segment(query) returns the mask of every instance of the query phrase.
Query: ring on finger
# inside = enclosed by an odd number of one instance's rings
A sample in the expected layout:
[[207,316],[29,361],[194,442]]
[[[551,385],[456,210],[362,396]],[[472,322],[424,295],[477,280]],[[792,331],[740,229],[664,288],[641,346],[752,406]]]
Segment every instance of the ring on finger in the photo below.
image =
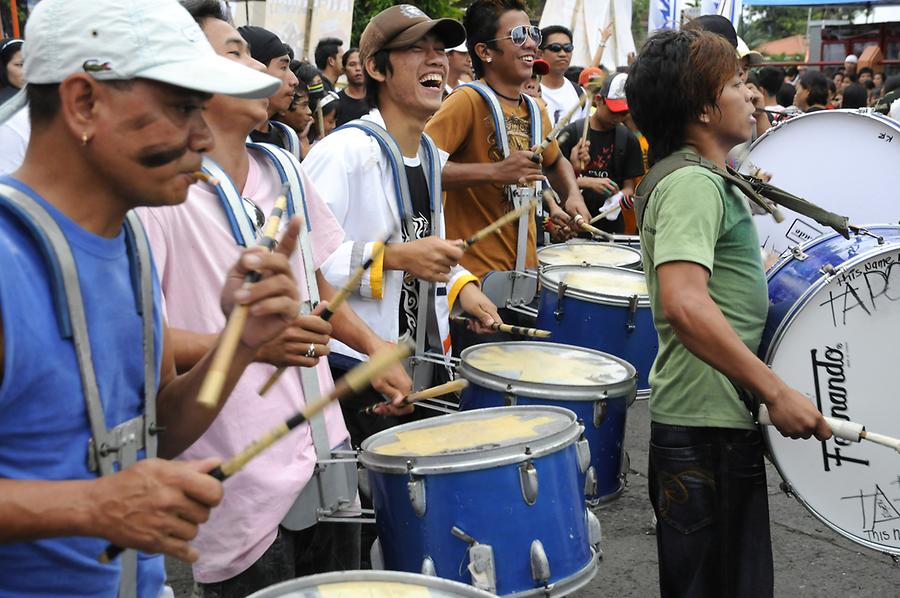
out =
[[310,358],[314,358],[317,356],[316,351],[315,345],[311,342],[305,354],[305,357]]

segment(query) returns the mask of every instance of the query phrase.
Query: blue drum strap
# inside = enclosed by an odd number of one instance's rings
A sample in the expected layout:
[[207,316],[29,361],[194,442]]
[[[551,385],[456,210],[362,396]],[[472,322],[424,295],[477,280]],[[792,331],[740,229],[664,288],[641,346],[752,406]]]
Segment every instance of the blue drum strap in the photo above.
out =
[[[157,379],[153,325],[153,297],[152,260],[146,235],[137,217],[132,212],[127,215],[124,225],[137,308],[142,320],[144,371],[144,413],[109,430],[105,427],[105,416],[93,364],[86,318],[76,262],[65,236],[52,216],[34,200],[11,186],[0,184],[0,199],[30,232],[39,245],[51,276],[51,284],[61,336],[72,340],[78,362],[91,434],[88,460],[92,470],[99,470],[101,475],[113,475],[117,466],[123,470],[136,462],[138,452],[143,449],[147,458],[156,457],[157,440],[155,436]],[[137,559],[135,551],[129,550],[122,556],[119,598],[131,598],[137,595]]]
[[286,150],[295,158],[299,161],[302,159],[301,154],[301,145],[300,140],[296,132],[292,128],[285,124],[271,119],[268,124],[279,131],[287,146]]
[[244,207],[240,191],[224,170],[209,157],[204,157],[202,171],[219,182],[214,188],[227,218],[233,236],[237,245],[248,248],[256,237],[255,225]]

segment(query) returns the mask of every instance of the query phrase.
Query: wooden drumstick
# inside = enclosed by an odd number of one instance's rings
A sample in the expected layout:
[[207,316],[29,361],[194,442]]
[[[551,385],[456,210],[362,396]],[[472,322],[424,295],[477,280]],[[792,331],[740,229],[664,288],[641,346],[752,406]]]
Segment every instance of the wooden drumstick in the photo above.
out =
[[[439,397],[448,394],[460,392],[468,386],[469,382],[465,379],[458,379],[410,394],[401,401],[400,406],[408,406],[420,400]],[[376,414],[375,409],[380,406],[388,406],[393,403],[390,401],[385,401],[367,407],[359,412],[363,414]]]
[[[231,365],[249,316],[249,307],[245,305],[238,305],[233,308],[220,339],[211,364],[198,395],[198,403],[213,409],[218,405]],[[289,191],[289,184],[285,183],[282,188],[263,230],[257,245],[265,247],[271,252],[276,244],[275,236],[287,207],[287,195]],[[252,271],[245,276],[245,287],[259,281],[261,277],[260,272]]]
[[[523,327],[495,322],[490,325],[493,330],[505,333],[522,336],[538,338],[548,338],[553,334],[549,331],[535,328]],[[475,317],[454,317],[453,320],[460,322],[478,321]]]
[[464,241],[465,249],[467,249],[479,241],[494,233],[499,233],[501,228],[507,224],[516,220],[523,214],[529,211],[537,205],[537,200],[533,199],[526,203],[506,214],[484,228],[478,231]]
[[559,135],[579,110],[583,109],[589,97],[592,98],[602,84],[600,83],[599,78],[591,77],[586,88],[586,93],[582,95],[578,103],[559,119],[554,127],[547,135],[540,145],[535,151],[535,157],[534,161],[539,162],[538,159],[543,152]]
[[574,217],[573,221],[575,226],[595,237],[598,237],[610,241],[614,240],[613,236],[585,222],[583,217],[579,214]]
[[615,204],[601,211],[589,221],[589,224],[593,224],[608,216],[616,210],[633,208],[634,202],[627,196],[623,195],[623,197]]
[[[275,427],[230,459],[208,472],[211,477],[223,482],[239,471],[249,462],[291,431],[320,412],[333,401],[357,395],[368,387],[372,379],[410,355],[413,347],[404,343],[391,348],[373,357],[366,362],[350,370],[344,377],[337,381],[333,389],[328,394],[309,404],[301,411]],[[111,544],[98,559],[102,563],[108,563],[119,555],[125,549]]]
[[[891,448],[900,453],[900,439],[885,435],[866,431],[864,425],[850,421],[825,416],[825,419],[835,437],[854,442],[860,442],[864,439],[877,444]],[[764,425],[774,425],[771,420],[766,405],[761,405],[759,411],[757,422]]]
[[[384,238],[381,244],[372,254],[369,259],[359,266],[351,276],[346,284],[333,296],[326,307],[319,316],[325,321],[328,321],[358,286],[364,274],[383,254],[388,243],[393,235],[393,231]],[[271,375],[260,389],[259,393],[262,397],[269,391],[280,378],[286,370],[286,366],[281,366]]]

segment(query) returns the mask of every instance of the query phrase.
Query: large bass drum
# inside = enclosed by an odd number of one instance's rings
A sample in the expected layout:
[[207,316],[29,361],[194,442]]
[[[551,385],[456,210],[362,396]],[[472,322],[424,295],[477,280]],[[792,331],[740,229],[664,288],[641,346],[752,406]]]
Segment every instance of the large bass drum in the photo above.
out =
[[[769,273],[769,312],[759,354],[787,384],[808,396],[825,415],[870,426],[871,431],[900,437],[900,399],[893,390],[896,354],[889,348],[900,329],[900,226],[870,227],[870,234],[853,236],[849,241],[834,233],[795,248],[789,256],[775,265]],[[860,544],[889,554],[900,555],[900,454],[865,441],[859,444],[833,438],[825,442],[790,440],[768,426],[764,432],[774,462],[790,490],[811,513],[836,532]]]
[[[757,166],[772,175],[771,183],[833,212],[848,216],[853,223],[875,222],[895,224],[900,220],[900,167],[900,123],[881,115],[847,110],[816,112],[792,118],[769,130],[754,142],[741,166],[741,172],[747,173]],[[786,211],[784,222],[778,223],[768,214],[754,216],[761,244],[764,248],[778,254],[791,247],[817,238],[830,230],[808,218]]]

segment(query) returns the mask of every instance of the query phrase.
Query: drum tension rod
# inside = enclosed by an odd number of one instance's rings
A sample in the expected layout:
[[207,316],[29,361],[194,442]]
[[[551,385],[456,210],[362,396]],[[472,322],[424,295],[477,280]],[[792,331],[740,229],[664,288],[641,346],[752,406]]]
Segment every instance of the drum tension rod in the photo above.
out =
[[476,545],[478,543],[473,537],[466,533],[457,526],[453,526],[451,529],[451,534],[461,540],[472,546]]

